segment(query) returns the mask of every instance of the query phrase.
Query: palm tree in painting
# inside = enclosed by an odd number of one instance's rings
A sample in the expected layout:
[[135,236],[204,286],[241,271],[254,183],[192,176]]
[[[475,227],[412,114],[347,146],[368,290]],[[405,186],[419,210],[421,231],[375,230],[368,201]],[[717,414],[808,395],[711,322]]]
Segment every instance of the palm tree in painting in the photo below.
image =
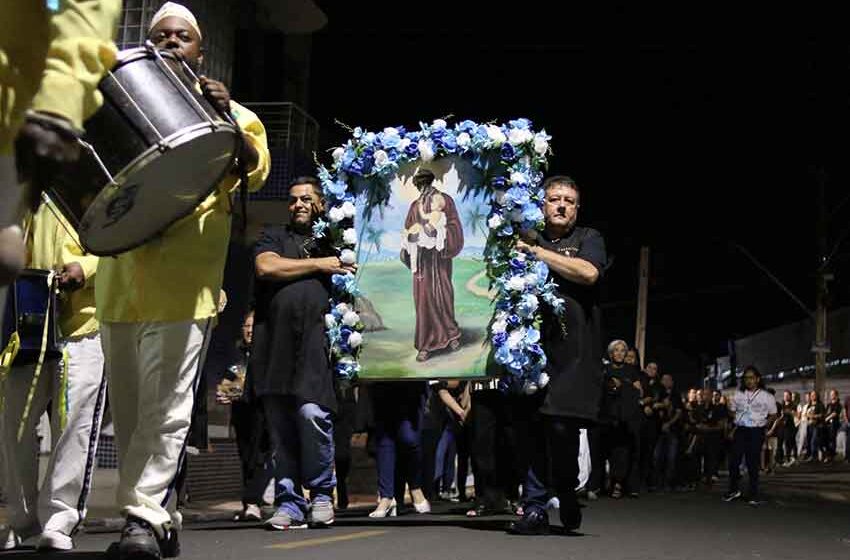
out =
[[385,232],[382,228],[376,228],[372,226],[367,226],[364,231],[364,239],[363,243],[367,245],[367,251],[365,257],[358,262],[363,265],[368,262],[373,249],[379,254],[381,250],[381,241],[382,237]]
[[467,210],[464,216],[464,220],[466,225],[469,229],[473,236],[479,233],[486,235],[487,231],[486,221],[487,217],[487,214],[481,206],[477,205]]

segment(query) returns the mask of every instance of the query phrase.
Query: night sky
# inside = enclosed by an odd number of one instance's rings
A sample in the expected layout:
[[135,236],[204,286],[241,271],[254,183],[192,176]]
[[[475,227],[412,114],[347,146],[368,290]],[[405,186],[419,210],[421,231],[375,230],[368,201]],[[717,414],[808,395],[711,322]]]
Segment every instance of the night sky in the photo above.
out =
[[[827,238],[830,250],[850,225],[850,203],[841,205],[848,195],[848,45],[800,28],[792,35],[773,32],[763,17],[746,18],[721,12],[649,12],[630,7],[594,13],[554,10],[549,2],[524,2],[497,9],[495,3],[455,2],[402,3],[318,1],[330,24],[313,37],[310,111],[321,124],[323,149],[345,142],[346,134],[333,120],[374,130],[397,125],[411,126],[447,115],[484,121],[527,117],[554,137],[550,172],[573,175],[583,191],[579,222],[601,229],[614,262],[606,277],[603,301],[608,336],[633,340],[639,247],[647,243],[653,251],[646,355],[660,360],[664,369],[695,382],[700,362],[725,353],[726,340],[803,318],[803,311],[734,246],[744,246],[813,308],[817,259],[817,169],[823,170],[826,207],[832,214]],[[850,265],[850,242],[839,246],[833,259],[832,306],[847,305],[846,273]]]

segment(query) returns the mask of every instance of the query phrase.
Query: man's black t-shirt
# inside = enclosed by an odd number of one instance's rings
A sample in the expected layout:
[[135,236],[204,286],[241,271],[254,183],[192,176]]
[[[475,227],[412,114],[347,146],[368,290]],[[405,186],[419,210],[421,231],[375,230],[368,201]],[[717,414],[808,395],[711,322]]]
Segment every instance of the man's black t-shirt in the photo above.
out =
[[603,236],[592,228],[576,227],[566,237],[556,240],[542,236],[539,246],[563,255],[588,261],[599,270],[599,280],[592,286],[577,284],[550,270],[550,277],[557,283],[559,295],[565,299],[564,332],[559,321],[549,309],[543,306],[542,342],[548,361],[546,370],[550,377],[550,384],[541,410],[544,414],[571,417],[592,421],[596,421],[602,385],[602,359],[603,355],[601,314],[598,304],[598,286],[607,265],[607,257]]
[[[255,286],[256,301],[253,351],[251,365],[255,393],[259,396],[270,395],[292,396],[301,401],[319,404],[332,411],[336,411],[336,401],[323,316],[329,311],[329,275],[310,275],[287,281],[257,279]],[[312,237],[303,235],[285,226],[266,228],[255,246],[254,256],[269,252],[291,259],[312,258],[324,256]]]

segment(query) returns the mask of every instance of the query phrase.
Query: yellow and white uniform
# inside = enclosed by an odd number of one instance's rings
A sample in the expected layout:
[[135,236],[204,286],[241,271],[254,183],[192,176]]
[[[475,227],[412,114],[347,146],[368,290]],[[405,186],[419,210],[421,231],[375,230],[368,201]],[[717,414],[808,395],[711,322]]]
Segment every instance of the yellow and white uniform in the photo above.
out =
[[[7,493],[10,514],[9,524],[20,539],[43,530],[61,534],[69,540],[86,514],[86,500],[90,489],[97,442],[105,402],[106,382],[103,357],[94,307],[94,291],[98,258],[81,252],[76,234],[65,219],[56,217],[44,203],[32,218],[28,229],[31,233],[28,239],[29,267],[43,269],[61,269],[64,264],[79,263],[85,275],[85,285],[72,293],[62,292],[59,301],[59,326],[64,345],[65,360],[46,360],[39,375],[19,443],[17,435],[36,372],[36,364],[14,363],[3,388],[5,400],[3,415],[2,449],[7,467],[4,489]],[[41,491],[37,487],[38,476],[36,427],[41,416],[52,403],[53,449]],[[65,367],[66,383],[60,382]]]
[[[124,514],[145,519],[162,536],[172,524],[179,527],[180,518],[169,499],[182,457],[194,402],[194,396],[218,304],[230,234],[231,196],[239,180],[232,174],[223,180],[215,191],[190,215],[177,222],[157,238],[142,246],[113,258],[101,259],[96,290],[97,315],[100,320],[115,430],[119,451],[119,477],[118,504]],[[248,174],[248,190],[259,190],[269,174],[270,160],[264,126],[253,112],[232,101],[231,111],[249,141],[259,154],[259,163]]]

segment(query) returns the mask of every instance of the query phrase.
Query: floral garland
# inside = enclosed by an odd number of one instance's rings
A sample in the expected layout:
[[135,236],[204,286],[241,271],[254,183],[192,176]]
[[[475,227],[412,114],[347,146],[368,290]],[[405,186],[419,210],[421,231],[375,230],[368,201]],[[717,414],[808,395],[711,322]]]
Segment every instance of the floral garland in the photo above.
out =
[[[542,231],[544,227],[542,180],[551,138],[545,131],[535,132],[527,119],[512,120],[507,125],[481,124],[466,120],[452,127],[440,118],[431,124],[420,123],[420,130],[408,131],[402,127],[385,128],[380,134],[353,128],[351,139],[344,145],[333,150],[333,163],[329,169],[320,165],[318,171],[325,197],[326,215],[314,225],[314,237],[329,236],[343,263],[354,264],[357,239],[354,222],[358,197],[365,202],[363,217],[368,220],[373,210],[387,205],[391,193],[390,182],[402,164],[420,161],[426,163],[442,157],[459,156],[468,159],[482,174],[481,181],[461,187],[470,194],[490,194],[491,210],[487,222],[490,230],[485,251],[488,275],[496,292],[494,314],[489,326],[490,340],[494,349],[494,359],[531,392],[546,383],[546,355],[540,343],[541,300],[560,316],[565,304],[558,296],[545,263],[515,249],[520,233]],[[354,378],[361,372],[358,360],[364,326],[354,308],[355,299],[359,294],[356,277],[351,273],[332,277],[331,311],[325,318],[335,373],[342,378]]]

